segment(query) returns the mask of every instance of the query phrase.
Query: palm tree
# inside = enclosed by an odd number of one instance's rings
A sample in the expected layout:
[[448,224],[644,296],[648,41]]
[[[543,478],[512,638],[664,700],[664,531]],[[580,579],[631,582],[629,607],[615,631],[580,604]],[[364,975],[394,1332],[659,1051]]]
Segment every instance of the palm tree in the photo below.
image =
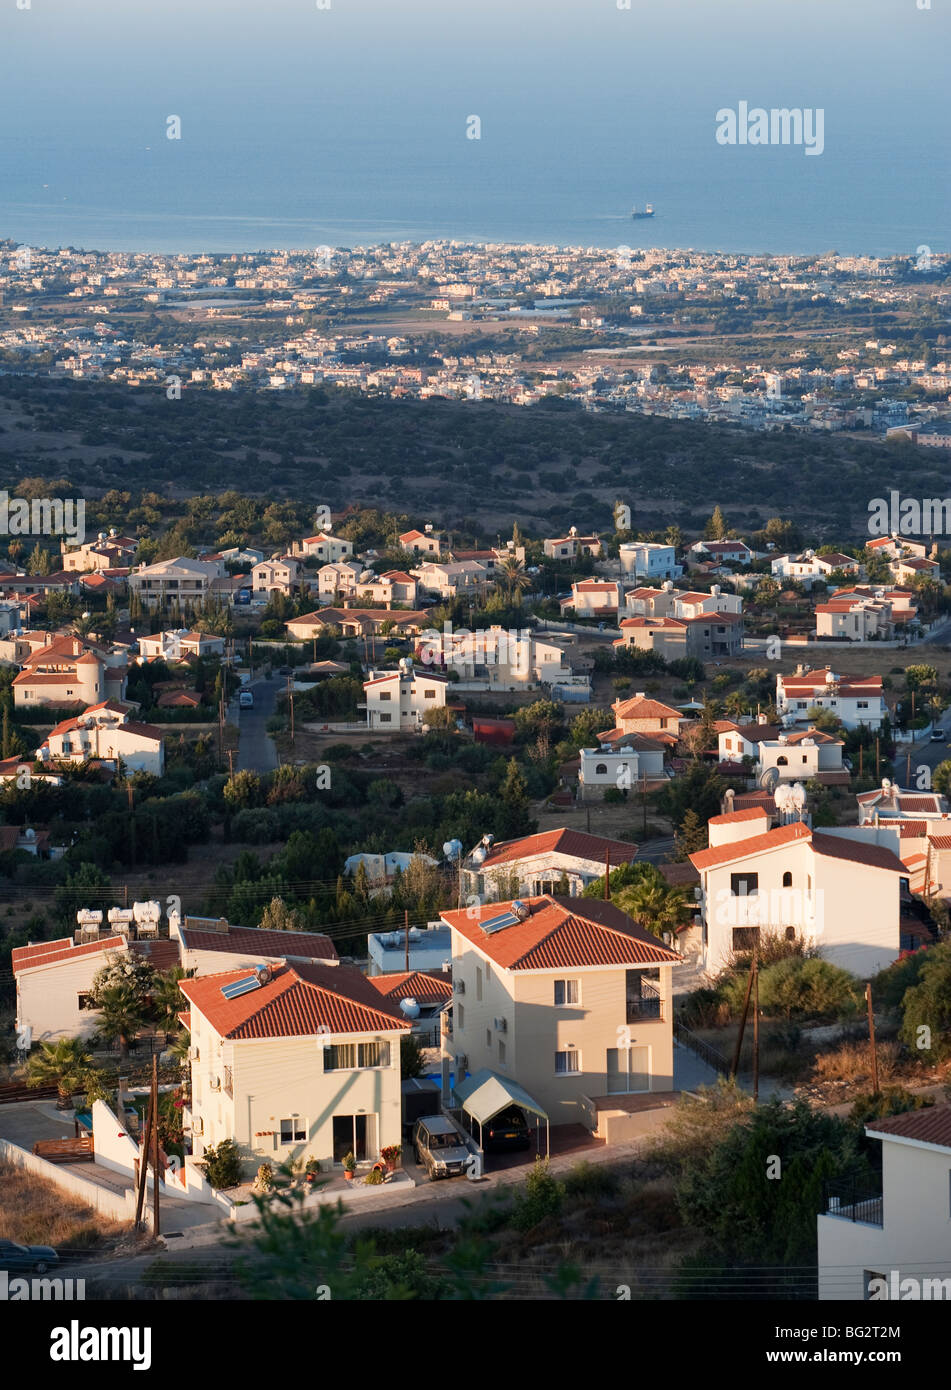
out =
[[194,972],[188,972],[180,966],[176,966],[158,975],[155,986],[152,991],[152,1000],[157,1024],[163,1029],[167,1044],[170,1032],[177,1031],[177,1015],[188,1006],[179,988],[179,982]]
[[124,1060],[128,1055],[129,1041],[135,1036],[146,1020],[146,1006],[127,985],[118,985],[103,991],[99,1008],[99,1030],[107,1038],[117,1038],[119,1043],[120,1059]]
[[527,573],[524,563],[513,556],[508,556],[499,562],[495,568],[496,583],[498,591],[510,602],[518,601],[520,604],[522,594],[531,587],[531,578]]
[[681,889],[670,887],[651,878],[622,889],[615,897],[615,903],[637,921],[645,930],[661,938],[672,935],[678,927],[689,922],[692,909]]
[[92,1058],[81,1038],[72,1037],[41,1043],[40,1051],[29,1057],[27,1086],[33,1088],[55,1084],[58,1092],[57,1109],[68,1109],[74,1093],[83,1088],[88,1073],[92,1065]]

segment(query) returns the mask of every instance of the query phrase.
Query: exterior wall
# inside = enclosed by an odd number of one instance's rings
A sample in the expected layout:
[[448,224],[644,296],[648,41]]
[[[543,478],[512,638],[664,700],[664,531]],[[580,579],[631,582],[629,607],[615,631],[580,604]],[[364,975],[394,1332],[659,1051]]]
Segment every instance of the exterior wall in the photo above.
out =
[[820,766],[820,750],[818,745],[790,744],[784,745],[772,742],[764,742],[759,745],[759,773],[775,767],[781,780],[806,780],[815,776]]
[[[88,991],[95,975],[107,962],[108,951],[83,954],[74,961],[66,960],[19,971],[16,975],[16,1026],[32,1025],[32,1044],[77,1036],[87,1039],[97,1030],[99,1011],[79,1009],[79,995]],[[110,951],[125,951],[123,947],[111,947]]]
[[864,1300],[864,1272],[868,1270],[888,1277],[893,1269],[903,1278],[910,1276],[925,1279],[948,1275],[949,1231],[949,1174],[951,1170],[951,1151],[883,1138],[883,1227],[878,1227],[851,1221],[845,1217],[822,1215],[818,1217],[819,1300]]
[[[702,872],[705,897],[706,943],[702,967],[713,974],[724,966],[732,952],[733,929],[756,924],[763,930],[780,932],[788,926],[817,945],[824,958],[861,978],[867,978],[897,959],[899,944],[899,873],[815,854],[806,840]],[[731,895],[731,874],[750,872],[758,874],[758,893],[755,898]],[[792,886],[783,887],[783,874],[791,872]]]
[[[276,1166],[291,1159],[316,1157],[326,1169],[333,1165],[333,1115],[376,1115],[376,1133],[368,1142],[368,1159],[378,1158],[381,1147],[401,1143],[401,1098],[398,1030],[382,1034],[329,1034],[315,1037],[238,1041],[222,1040],[197,1010],[192,1009],[192,1042],[200,1057],[192,1062],[192,1116],[203,1120],[203,1133],[193,1138],[196,1157],[225,1138],[234,1138],[243,1152],[249,1174],[264,1160]],[[389,1067],[323,1072],[323,1048],[332,1044],[382,1040],[390,1042]],[[280,1120],[297,1114],[308,1138],[285,1145],[280,1142]],[[232,1067],[232,1096],[225,1091],[225,1067]],[[222,1078],[221,1090],[211,1090],[210,1081],[215,1076]]]
[[759,819],[750,818],[740,821],[717,822],[717,818],[712,819],[708,824],[708,842],[712,849],[728,843],[735,843],[766,832],[769,828],[769,815],[764,811]]
[[[605,865],[602,861],[582,858],[554,851],[538,854],[502,864],[495,868],[488,866],[463,870],[468,889],[485,897],[487,901],[506,901],[514,895],[507,890],[509,876],[518,873],[518,885],[514,896],[535,896],[542,892],[556,890],[535,886],[550,883],[556,885],[563,871],[568,875],[570,896],[579,896],[586,885],[604,874]],[[500,892],[497,879],[501,879],[506,891]]]
[[646,543],[630,543],[619,546],[619,553],[622,572],[650,578],[659,578],[670,579],[679,578],[683,572],[682,566],[676,563],[674,547],[665,545]]
[[444,680],[423,676],[406,679],[394,674],[393,679],[383,684],[365,686],[368,727],[388,730],[405,730],[422,726],[423,715],[430,709],[444,707],[446,702],[446,685]]
[[[625,753],[590,750],[584,749],[580,754],[579,784],[583,797],[602,794],[606,788],[618,786],[618,774],[627,766],[632,780],[632,789],[636,790],[639,782],[646,777],[650,782],[664,778],[664,758],[662,750],[645,750]],[[602,766],[607,770],[601,774],[596,770]]]
[[[505,971],[490,962],[460,934],[453,931],[453,979],[465,981],[465,992],[454,1003],[453,1052],[466,1055],[470,1074],[487,1067],[518,1082],[548,1112],[551,1124],[584,1123],[586,1098],[607,1093],[607,1050],[628,1042],[632,1048],[650,1047],[650,1091],[673,1090],[673,1044],[671,1014],[671,966],[661,966],[659,985],[663,1000],[663,1019],[626,1023],[626,968],[614,967],[542,972]],[[580,1004],[556,1008],[554,1004],[554,980],[579,980]],[[569,1046],[580,1052],[581,1071],[574,1075],[555,1075],[555,1053]],[[478,1000],[477,969],[483,971],[482,999]],[[495,1032],[494,1019],[505,1018],[506,1031]],[[460,1004],[464,1015],[464,1027],[459,1024]]]
[[648,628],[642,627],[628,628],[622,627],[622,637],[617,645],[635,648],[639,650],[656,652],[667,660],[674,660],[685,656],[687,652],[687,630],[664,627],[660,628]]

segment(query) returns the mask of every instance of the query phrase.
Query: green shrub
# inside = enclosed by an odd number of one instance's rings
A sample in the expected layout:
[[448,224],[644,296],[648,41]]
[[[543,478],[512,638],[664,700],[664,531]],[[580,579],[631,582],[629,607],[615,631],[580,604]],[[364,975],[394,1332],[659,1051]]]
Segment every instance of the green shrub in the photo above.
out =
[[242,1165],[237,1145],[233,1139],[227,1139],[206,1150],[202,1161],[206,1177],[211,1186],[220,1190],[238,1185],[242,1179]]
[[916,1094],[900,1086],[885,1087],[877,1093],[868,1092],[857,1096],[848,1117],[851,1122],[860,1128],[875,1120],[932,1106],[934,1102],[933,1098]]
[[793,1017],[806,1018],[837,1019],[847,1017],[857,1012],[856,982],[848,972],[822,959],[790,957],[776,962],[760,972],[759,983],[760,1007],[770,1013],[777,1013],[788,1019]]
[[524,1232],[531,1230],[546,1218],[558,1215],[562,1208],[566,1192],[565,1184],[557,1181],[552,1175],[547,1160],[536,1159],[534,1167],[525,1182],[524,1191],[516,1195],[512,1223],[517,1230]]

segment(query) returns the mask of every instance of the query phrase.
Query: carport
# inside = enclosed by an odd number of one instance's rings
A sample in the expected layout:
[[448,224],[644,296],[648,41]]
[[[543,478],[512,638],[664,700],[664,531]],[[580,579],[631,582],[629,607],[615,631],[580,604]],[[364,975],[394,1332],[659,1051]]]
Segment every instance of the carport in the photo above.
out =
[[[546,1158],[550,1157],[550,1121],[547,1112],[517,1083],[486,1068],[457,1084],[454,1089],[456,1099],[463,1111],[479,1124],[479,1147],[483,1149],[482,1138],[483,1126],[496,1115],[513,1105],[544,1120],[546,1125]],[[536,1136],[536,1153],[540,1152]]]

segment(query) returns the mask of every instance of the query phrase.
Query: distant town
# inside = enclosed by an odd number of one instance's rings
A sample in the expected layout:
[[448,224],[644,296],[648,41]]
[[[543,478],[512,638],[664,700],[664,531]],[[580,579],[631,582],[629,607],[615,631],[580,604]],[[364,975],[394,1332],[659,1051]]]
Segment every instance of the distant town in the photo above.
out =
[[397,398],[462,398],[529,406],[551,395],[591,412],[623,412],[734,424],[754,431],[856,432],[938,448],[951,447],[951,336],[946,331],[951,292],[951,257],[923,246],[907,257],[758,257],[681,251],[434,243],[175,257],[0,245],[0,372],[161,388],[172,394],[199,390],[293,392],[320,385]]

